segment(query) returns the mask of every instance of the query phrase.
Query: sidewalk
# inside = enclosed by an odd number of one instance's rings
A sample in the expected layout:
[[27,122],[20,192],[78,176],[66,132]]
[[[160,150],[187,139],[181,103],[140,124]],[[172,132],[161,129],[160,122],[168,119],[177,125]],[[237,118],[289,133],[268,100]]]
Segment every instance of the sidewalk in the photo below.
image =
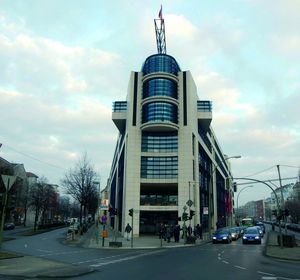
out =
[[295,261],[296,261],[300,262],[300,245],[298,239],[297,242],[298,247],[291,247],[293,248],[286,247],[280,248],[280,247],[277,242],[277,238],[278,232],[274,231],[269,231],[268,233],[266,246],[265,253],[267,256],[284,260]]
[[102,226],[99,227],[98,232],[94,226],[90,230],[94,232],[91,234],[89,239],[83,242],[83,247],[89,248],[110,249],[144,249],[167,248],[173,248],[194,246],[207,243],[211,241],[207,233],[203,233],[203,240],[197,239],[195,244],[184,244],[184,239],[180,238],[179,242],[177,243],[174,242],[174,238],[172,238],[170,243],[161,239],[157,236],[154,235],[150,236],[146,235],[144,236],[142,235],[137,237],[133,236],[133,242],[127,240],[126,238],[119,235],[116,237],[116,241],[122,243],[121,247],[110,247],[109,242],[115,241],[114,232],[110,229],[108,229],[108,237],[104,241],[104,247],[103,244],[103,240],[101,236]]

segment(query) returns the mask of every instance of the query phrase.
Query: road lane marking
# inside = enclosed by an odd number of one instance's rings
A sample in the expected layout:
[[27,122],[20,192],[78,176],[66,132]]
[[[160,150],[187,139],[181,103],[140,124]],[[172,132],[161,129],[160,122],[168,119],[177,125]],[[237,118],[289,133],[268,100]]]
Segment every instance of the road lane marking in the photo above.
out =
[[264,272],[258,271],[257,272],[257,273],[265,275],[274,276],[276,275],[273,274]]
[[277,280],[277,278],[275,277],[271,277],[265,276],[267,277],[264,276],[260,279],[265,280]]
[[244,270],[246,270],[246,268],[240,266],[236,266],[236,264],[234,267]]
[[51,253],[47,254],[39,255],[39,257],[44,257],[48,256],[63,255],[77,253],[81,253],[86,251],[84,250],[79,250],[75,251],[69,251],[65,252],[67,251],[61,252]]
[[35,249],[38,251],[46,253],[52,253],[53,251],[46,250],[40,249]]
[[230,263],[224,260],[222,262],[226,264],[228,264]]
[[277,277],[277,279],[290,280],[300,280],[297,278],[298,279],[293,278],[279,277]]
[[75,262],[71,264],[75,265],[91,262],[96,262],[101,260],[113,258],[118,257],[122,257],[126,256],[131,255],[136,252],[130,252],[132,253],[122,254],[109,256],[100,258],[93,259],[79,262]]
[[97,267],[95,268],[99,267],[115,263],[123,262],[126,261],[131,260],[145,256],[151,255],[159,253],[166,251],[168,250],[160,250],[158,251],[154,251],[141,254],[124,258],[119,259],[110,261],[108,262],[102,263],[91,265],[89,266],[92,267]]

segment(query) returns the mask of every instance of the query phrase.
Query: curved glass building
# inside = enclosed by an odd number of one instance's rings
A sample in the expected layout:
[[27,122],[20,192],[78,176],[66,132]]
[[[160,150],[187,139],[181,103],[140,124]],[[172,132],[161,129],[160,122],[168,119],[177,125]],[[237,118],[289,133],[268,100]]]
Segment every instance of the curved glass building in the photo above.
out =
[[172,56],[164,54],[156,54],[148,57],[143,64],[140,72],[132,72],[130,77],[126,101],[116,101],[113,105],[112,119],[119,131],[119,135],[108,181],[107,188],[110,207],[117,209],[117,215],[111,213],[109,219],[110,225],[122,233],[127,223],[131,223],[131,218],[128,214],[130,209],[134,209],[133,226],[135,236],[142,233],[156,234],[161,223],[172,225],[183,222],[181,218],[188,201],[193,201],[186,211],[193,210],[196,214],[190,219],[192,226],[203,223],[204,230],[215,225],[218,220],[226,224],[231,218],[232,210],[227,203],[233,195],[232,191],[226,185],[226,178],[230,176],[229,167],[210,124],[212,119],[212,110],[211,101],[199,100],[195,83],[189,71],[181,71],[177,62]]

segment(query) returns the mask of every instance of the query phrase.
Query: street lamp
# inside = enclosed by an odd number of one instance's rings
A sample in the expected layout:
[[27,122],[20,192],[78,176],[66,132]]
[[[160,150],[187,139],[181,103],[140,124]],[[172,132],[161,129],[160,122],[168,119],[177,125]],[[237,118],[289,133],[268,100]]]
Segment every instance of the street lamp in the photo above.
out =
[[[216,163],[215,165],[213,161],[212,160],[213,169],[210,177],[209,192],[209,210],[208,215],[209,215],[208,219],[209,227],[209,235],[211,235],[212,225],[213,227],[212,220],[212,207],[214,207],[213,198],[213,178],[218,166]],[[236,159],[241,158],[241,155],[229,156],[223,155],[225,156],[221,162],[222,163],[223,163],[229,159],[235,158]],[[229,171],[229,175],[231,175],[230,169]]]
[[239,213],[238,205],[238,201],[240,193],[244,190],[248,188],[253,187],[253,185],[248,185],[250,186],[247,186],[241,189],[238,194],[237,197],[237,221],[239,221],[239,216],[238,211]]

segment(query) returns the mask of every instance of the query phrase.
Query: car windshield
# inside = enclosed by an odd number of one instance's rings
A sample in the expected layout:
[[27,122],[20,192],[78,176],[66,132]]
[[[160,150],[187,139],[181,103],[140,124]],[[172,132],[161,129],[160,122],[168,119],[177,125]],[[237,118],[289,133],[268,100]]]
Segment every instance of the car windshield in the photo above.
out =
[[247,229],[245,233],[248,234],[257,234],[258,233],[257,229]]
[[219,230],[215,233],[218,234],[228,234],[228,230]]

